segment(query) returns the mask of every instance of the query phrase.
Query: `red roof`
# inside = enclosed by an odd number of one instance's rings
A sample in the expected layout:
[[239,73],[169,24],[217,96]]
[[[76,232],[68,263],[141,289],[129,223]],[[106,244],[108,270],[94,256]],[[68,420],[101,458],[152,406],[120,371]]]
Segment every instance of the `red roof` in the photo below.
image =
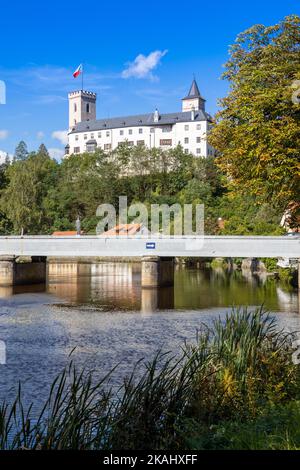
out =
[[113,236],[120,235],[118,236],[124,235],[126,236],[130,235],[134,235],[140,232],[142,225],[141,223],[135,223],[130,224],[122,224],[118,225],[100,235],[107,236]]
[[[56,231],[52,233],[52,236],[75,236],[77,235],[77,231]],[[83,232],[80,233],[83,234]]]

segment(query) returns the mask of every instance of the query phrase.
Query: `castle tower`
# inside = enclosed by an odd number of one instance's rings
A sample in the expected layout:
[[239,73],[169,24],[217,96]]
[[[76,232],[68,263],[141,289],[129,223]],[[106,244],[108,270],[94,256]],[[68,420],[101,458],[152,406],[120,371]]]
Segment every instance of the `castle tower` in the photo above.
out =
[[198,111],[200,110],[205,111],[205,102],[206,100],[201,96],[196,80],[194,79],[191,86],[188,94],[186,97],[182,99],[182,112],[190,111],[195,110],[193,111]]
[[92,120],[96,120],[96,93],[80,90],[82,91],[76,91],[69,93],[69,127],[70,129],[80,122]]

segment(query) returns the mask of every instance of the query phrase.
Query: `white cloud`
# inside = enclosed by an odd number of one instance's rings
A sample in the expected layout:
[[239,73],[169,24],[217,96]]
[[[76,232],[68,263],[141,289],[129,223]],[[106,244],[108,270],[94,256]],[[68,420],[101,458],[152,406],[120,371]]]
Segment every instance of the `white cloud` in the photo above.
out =
[[[0,164],[4,163],[6,158],[7,152],[6,152],[2,150],[0,150]],[[9,154],[9,158],[12,159],[13,157],[13,156]]]
[[67,131],[61,130],[63,131],[54,131],[51,136],[52,136],[53,139],[56,139],[60,141],[62,145],[66,145],[68,142],[68,135]]
[[0,130],[0,140],[3,140],[7,138],[9,133],[8,130]]
[[55,159],[58,160],[60,160],[64,155],[64,151],[62,149],[56,148],[49,148],[48,151],[50,156]]
[[39,140],[43,139],[45,135],[43,131],[39,131],[38,133],[37,131],[37,136],[36,136],[38,140]]
[[166,50],[162,51],[158,50],[152,52],[147,56],[140,54],[136,57],[134,61],[129,63],[127,68],[122,72],[122,77],[126,79],[132,77],[140,79],[143,78],[148,78],[153,79],[157,78],[151,72],[159,65],[161,58],[165,56],[168,51]]

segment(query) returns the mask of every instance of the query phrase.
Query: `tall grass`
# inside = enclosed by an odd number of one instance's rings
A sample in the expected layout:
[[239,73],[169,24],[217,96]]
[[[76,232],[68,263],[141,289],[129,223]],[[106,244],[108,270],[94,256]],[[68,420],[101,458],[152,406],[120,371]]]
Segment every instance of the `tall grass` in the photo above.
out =
[[109,374],[98,382],[94,379],[93,374],[77,370],[72,361],[57,377],[50,388],[49,396],[37,417],[33,415],[32,406],[25,410],[22,401],[21,386],[13,405],[3,403],[0,409],[0,449],[170,449],[211,447],[216,440],[212,430],[217,429],[216,434],[220,435],[219,424],[225,421],[254,420],[271,404],[281,404],[299,398],[300,387],[298,367],[291,362],[291,336],[277,329],[276,323],[261,308],[252,313],[246,310],[237,309],[228,314],[224,320],[214,320],[212,328],[204,327],[199,334],[196,345],[184,345],[180,359],[168,353],[158,352],[151,362],[137,365],[115,393],[108,386]]

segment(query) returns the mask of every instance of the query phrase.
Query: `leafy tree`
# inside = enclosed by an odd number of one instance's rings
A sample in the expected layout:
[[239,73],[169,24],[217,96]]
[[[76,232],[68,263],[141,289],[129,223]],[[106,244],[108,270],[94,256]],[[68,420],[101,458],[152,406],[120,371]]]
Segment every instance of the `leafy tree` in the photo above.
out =
[[27,159],[28,155],[28,151],[26,143],[22,140],[23,141],[20,141],[15,150],[14,157],[16,161],[23,161]]
[[96,211],[99,204],[104,203],[108,203],[117,204],[117,195],[119,195],[119,178],[118,180],[119,169],[113,161],[102,150],[98,150],[94,153],[86,153],[79,155],[73,155],[63,161],[60,165],[56,183],[47,196],[46,201],[47,210],[54,222],[54,229],[74,229],[74,221],[79,213],[82,221],[82,228],[86,231],[94,230],[97,224]]
[[280,226],[280,222],[281,216],[275,208],[271,204],[266,202],[262,204],[258,201],[256,197],[250,194],[244,194],[234,195],[231,193],[222,197],[215,208],[215,218],[221,217],[225,223],[225,227],[221,232],[225,235],[279,235],[283,233],[283,230]]
[[40,155],[43,155],[45,157],[51,158],[50,157],[49,153],[46,147],[42,142],[38,149],[37,153]]
[[271,201],[282,210],[291,201],[299,201],[300,195],[300,105],[292,102],[293,84],[300,76],[300,18],[294,15],[285,18],[282,22],[273,26],[256,25],[238,36],[235,45],[231,47],[230,58],[226,65],[224,76],[230,83],[231,88],[228,96],[221,100],[222,109],[217,115],[216,123],[209,137],[210,142],[220,153],[218,164],[227,175],[229,188],[236,194],[240,192],[254,194],[261,201]]
[[45,155],[32,153],[25,161],[16,161],[6,169],[6,175],[8,182],[1,194],[0,208],[12,223],[14,232],[19,233],[23,228],[25,232],[32,233],[39,233],[48,232],[52,222],[45,209],[45,199],[47,194],[55,183],[55,179],[57,168],[57,163]]

